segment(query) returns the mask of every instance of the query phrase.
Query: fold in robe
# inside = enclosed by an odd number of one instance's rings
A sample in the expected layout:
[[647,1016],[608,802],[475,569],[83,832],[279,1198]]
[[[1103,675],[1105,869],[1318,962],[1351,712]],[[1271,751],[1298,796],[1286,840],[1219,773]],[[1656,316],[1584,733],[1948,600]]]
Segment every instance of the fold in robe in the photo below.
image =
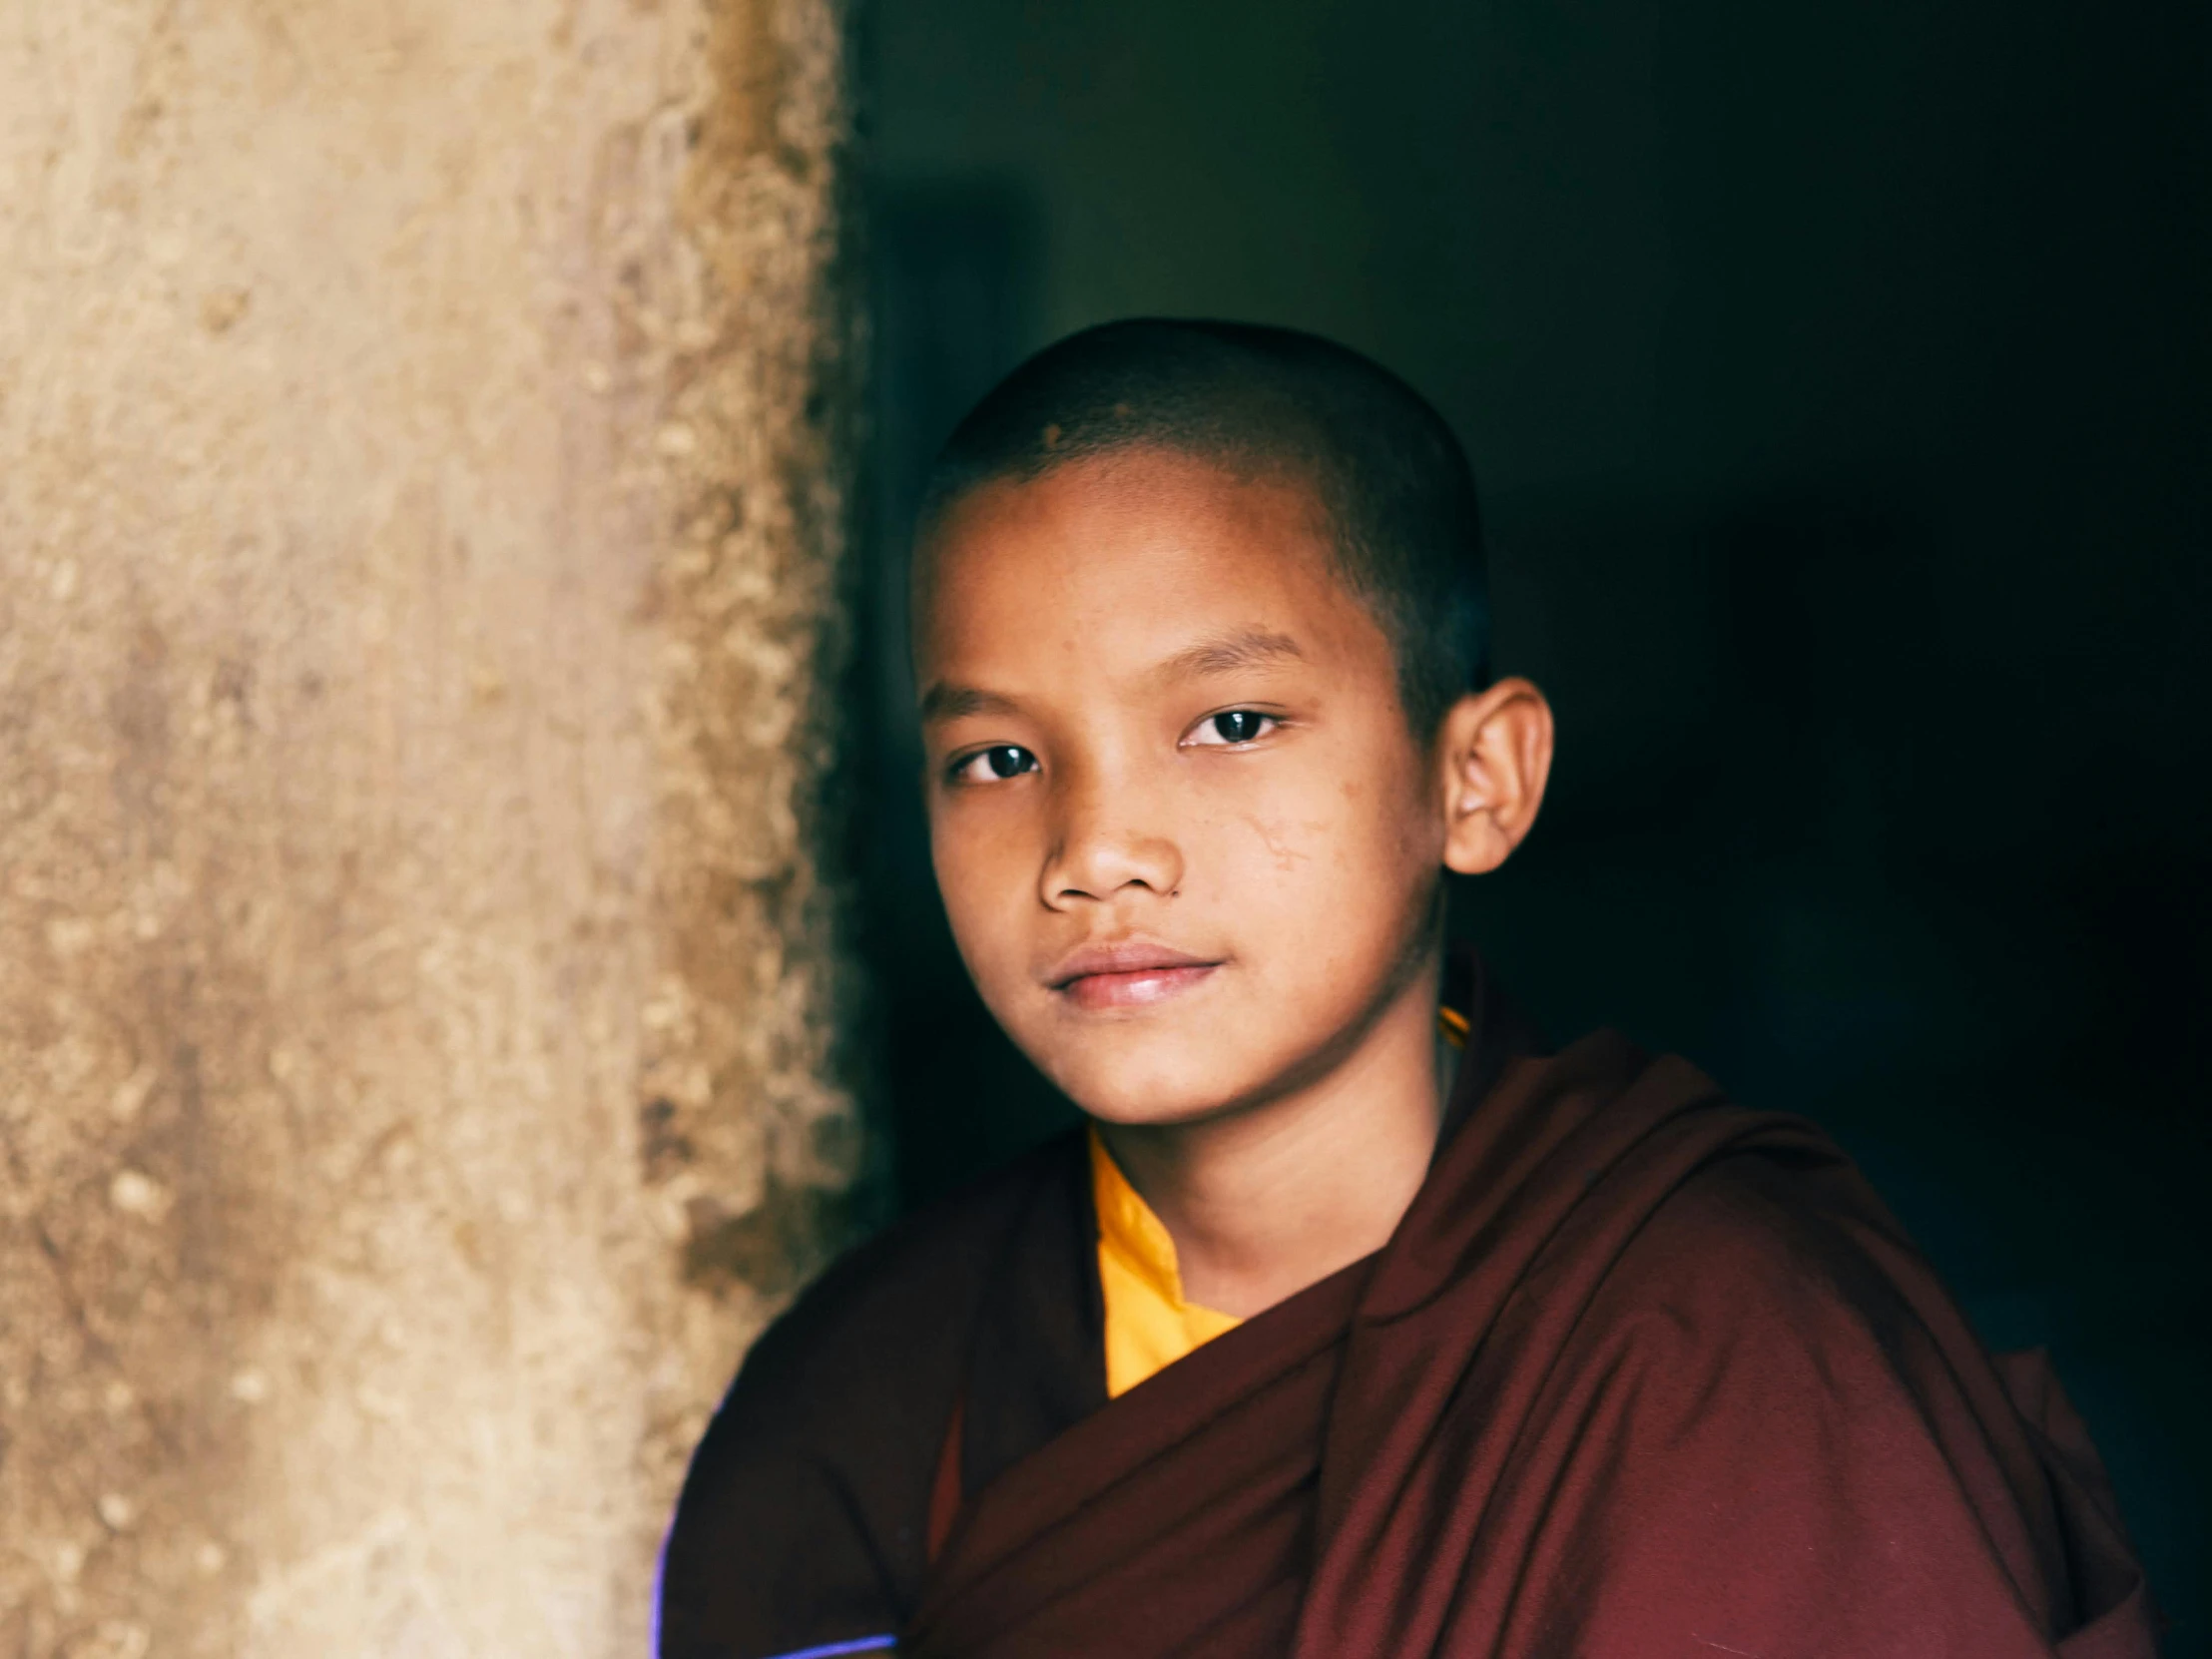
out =
[[[892,1632],[911,1659],[1116,1655],[1490,1656],[1954,1655],[2134,1659],[2155,1653],[2151,1608],[2091,1445],[2038,1358],[1989,1358],[1927,1266],[1841,1152],[1804,1121],[1731,1107],[1695,1069],[1606,1035],[1539,1057],[1485,996],[1430,1174],[1387,1246],[1106,1401],[1082,1138],[1064,1137],[940,1213],[892,1233],[841,1265],[758,1346],[697,1457],[667,1554],[661,1650],[667,1659],[754,1659],[811,1645]],[[950,1523],[931,1552],[931,1489]]]

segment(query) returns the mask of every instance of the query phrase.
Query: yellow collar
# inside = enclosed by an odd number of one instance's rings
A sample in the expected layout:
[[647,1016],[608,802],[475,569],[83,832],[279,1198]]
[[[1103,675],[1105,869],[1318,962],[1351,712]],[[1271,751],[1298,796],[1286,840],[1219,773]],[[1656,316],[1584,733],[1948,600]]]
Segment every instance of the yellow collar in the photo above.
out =
[[1099,1226],[1098,1258],[1104,1305],[1108,1396],[1115,1397],[1240,1323],[1239,1319],[1185,1300],[1175,1245],[1168,1230],[1124,1176],[1093,1125],[1088,1136],[1094,1200]]

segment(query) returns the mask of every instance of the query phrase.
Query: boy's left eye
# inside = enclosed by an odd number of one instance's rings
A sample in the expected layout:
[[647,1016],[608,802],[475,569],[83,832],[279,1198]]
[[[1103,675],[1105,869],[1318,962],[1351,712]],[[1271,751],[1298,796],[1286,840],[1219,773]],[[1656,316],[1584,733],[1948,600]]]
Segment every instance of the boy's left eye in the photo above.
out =
[[1185,741],[1190,744],[1212,746],[1237,746],[1255,741],[1279,724],[1275,718],[1252,710],[1233,710],[1207,717],[1196,727]]

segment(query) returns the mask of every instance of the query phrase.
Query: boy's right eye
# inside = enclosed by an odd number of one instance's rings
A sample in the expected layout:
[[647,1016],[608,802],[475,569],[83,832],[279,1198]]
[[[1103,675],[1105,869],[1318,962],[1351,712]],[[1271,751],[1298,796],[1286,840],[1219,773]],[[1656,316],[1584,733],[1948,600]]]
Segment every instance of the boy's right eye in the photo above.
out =
[[1037,770],[1038,764],[1034,754],[1017,746],[1001,745],[974,752],[954,763],[949,772],[949,781],[956,784],[984,784],[1002,781]]

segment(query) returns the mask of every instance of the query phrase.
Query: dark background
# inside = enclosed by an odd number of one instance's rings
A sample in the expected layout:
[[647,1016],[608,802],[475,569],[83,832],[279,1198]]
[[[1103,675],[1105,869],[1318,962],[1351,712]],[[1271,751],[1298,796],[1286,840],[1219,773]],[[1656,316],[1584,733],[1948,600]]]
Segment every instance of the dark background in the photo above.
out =
[[880,0],[869,45],[870,213],[879,388],[861,842],[899,1200],[919,1202],[1045,1131],[1065,1111],[982,1014],[950,946],[928,872],[902,636],[903,537],[919,469],[966,403],[1027,351],[1077,326],[1126,313],[1213,314],[1313,327],[1380,356],[1436,401],[1470,448],[1489,512],[1498,665],[1545,685],[1560,715],[1562,749],[1544,822],[1510,867],[1455,894],[1455,922],[1559,1039],[1604,1022],[1698,1059],[1748,1103],[1809,1111],[1850,1145],[1997,1347],[2047,1343],[2105,1449],[2183,1655],[2211,1654],[2212,1139],[2212,904],[2208,373],[2209,6],[2007,0],[1804,0],[1791,6],[1616,0]]

